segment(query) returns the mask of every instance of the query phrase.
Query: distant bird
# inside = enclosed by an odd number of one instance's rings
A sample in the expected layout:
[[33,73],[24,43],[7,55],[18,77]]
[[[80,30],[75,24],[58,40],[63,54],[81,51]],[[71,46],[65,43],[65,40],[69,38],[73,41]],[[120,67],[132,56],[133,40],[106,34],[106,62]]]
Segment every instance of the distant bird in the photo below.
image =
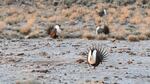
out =
[[148,0],[142,0],[142,4],[144,4],[148,3]]
[[102,9],[99,13],[99,16],[103,17],[103,16],[107,15],[107,13],[106,9]]
[[104,63],[104,59],[105,60],[108,53],[107,52],[104,48],[97,46],[99,47],[95,47],[91,46],[93,47],[89,49],[88,52],[87,60],[90,65],[94,66],[94,70],[95,68],[95,67],[99,65],[101,62],[101,65],[103,61]]
[[59,24],[55,24],[57,25],[50,25],[49,29],[48,27],[47,33],[53,38],[58,38],[60,35],[62,31],[62,29],[61,29]]
[[110,32],[109,27],[106,25],[100,25],[102,26],[98,26],[96,29],[96,35],[101,34],[99,33],[109,34]]

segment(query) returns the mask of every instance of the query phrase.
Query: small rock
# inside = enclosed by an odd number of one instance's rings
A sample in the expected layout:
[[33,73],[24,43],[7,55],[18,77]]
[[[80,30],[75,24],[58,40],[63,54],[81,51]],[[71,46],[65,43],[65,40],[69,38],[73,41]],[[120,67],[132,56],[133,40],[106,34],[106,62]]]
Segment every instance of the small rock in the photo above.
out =
[[30,72],[37,72],[44,73],[48,73],[50,71],[46,70],[33,70]]
[[120,64],[122,64],[122,62],[117,63]]

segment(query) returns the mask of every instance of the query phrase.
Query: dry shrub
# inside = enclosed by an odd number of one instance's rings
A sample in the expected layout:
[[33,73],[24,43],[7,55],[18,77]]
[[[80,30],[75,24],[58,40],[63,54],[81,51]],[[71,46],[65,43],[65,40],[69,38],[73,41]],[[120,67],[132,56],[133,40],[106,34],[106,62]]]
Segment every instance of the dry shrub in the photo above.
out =
[[130,23],[134,24],[138,24],[142,22],[140,21],[142,21],[140,16],[135,16],[137,15],[133,16],[134,17],[130,18]]
[[145,35],[150,38],[150,30],[148,31],[147,32],[146,30]]
[[20,33],[28,35],[26,34],[29,34],[31,31],[31,29],[36,19],[36,14],[32,14],[28,20],[27,18],[27,24],[22,27],[19,31],[20,31]]
[[21,10],[15,7],[10,7],[10,8],[6,10],[6,13],[10,15],[17,13],[18,13],[18,10]]
[[114,17],[113,16],[109,14],[107,17],[107,21],[108,23],[112,23],[114,19]]
[[69,18],[71,20],[73,20],[80,16],[81,15],[77,12],[75,12],[71,14]]
[[128,41],[132,42],[136,42],[140,40],[139,39],[138,36],[134,35],[130,35],[127,37]]
[[84,15],[83,20],[86,22],[90,21],[92,16],[91,17],[89,13],[88,15]]
[[63,38],[80,38],[82,35],[81,31],[79,29],[71,27],[67,28],[66,27],[63,31],[60,36]]
[[113,33],[109,35],[111,36],[110,37],[114,38],[118,40],[125,40],[125,35],[123,34],[117,33]]
[[6,27],[6,23],[1,21],[0,22],[0,32],[2,32]]
[[14,14],[14,15],[6,17],[4,21],[8,24],[13,25],[11,24],[16,24],[21,21],[25,18],[25,16],[21,14],[20,15],[16,14]]
[[61,12],[62,15],[64,15],[64,17],[69,17],[71,19],[75,19],[71,17],[76,17],[86,14],[90,13],[90,10],[88,8],[79,6],[77,5],[73,5],[71,8],[67,9],[63,9]]
[[112,14],[110,15],[116,14],[116,11],[118,11],[114,8],[109,8],[108,10],[109,14]]
[[138,31],[142,34],[148,36],[146,37],[150,37],[150,29],[147,27],[142,27],[144,28],[140,28]]
[[4,3],[8,5],[13,3],[14,2],[16,1],[14,0],[1,0],[5,2]]
[[82,34],[82,38],[89,39],[87,40],[95,39],[95,35],[90,32],[86,30],[84,30]]
[[71,15],[71,10],[69,9],[64,9],[61,11],[61,15],[65,15],[63,16],[68,17]]
[[101,17],[100,19],[99,15],[94,14],[93,17],[95,21],[96,25],[100,25],[99,24],[101,21]]
[[146,35],[141,34],[139,35],[138,36],[139,40],[147,40],[148,39]]
[[129,31],[125,30],[126,29],[122,26],[117,27],[119,28],[115,28],[115,27],[111,25],[110,29],[111,27],[110,31],[112,32],[110,35],[110,37],[114,38],[118,40],[125,40],[126,37],[129,33]]
[[136,10],[133,16],[133,17],[130,18],[129,22],[133,24],[140,24],[142,21],[142,15],[141,15],[139,10]]
[[145,9],[145,11],[148,15],[149,17],[150,15],[150,9]]
[[121,7],[120,13],[118,13],[119,15],[119,20],[121,23],[125,22],[127,17],[129,17],[130,12],[129,11],[127,7]]
[[96,36],[96,39],[99,40],[107,40],[108,36],[109,35],[102,34],[100,34]]
[[39,36],[40,30],[37,26],[31,33],[28,33],[30,34],[25,37],[26,39],[29,38],[35,38]]
[[76,7],[72,7],[74,8],[76,9],[76,13],[77,11],[78,13],[84,15],[82,14],[87,14],[91,12],[91,10],[86,7],[79,6],[75,8]]
[[18,80],[17,79],[16,84],[41,84],[39,81],[35,80]]
[[55,15],[50,17],[49,16],[48,21],[52,22],[61,21],[65,19],[64,16],[59,15]]
[[148,24],[150,25],[150,16],[146,17],[143,18],[143,23]]

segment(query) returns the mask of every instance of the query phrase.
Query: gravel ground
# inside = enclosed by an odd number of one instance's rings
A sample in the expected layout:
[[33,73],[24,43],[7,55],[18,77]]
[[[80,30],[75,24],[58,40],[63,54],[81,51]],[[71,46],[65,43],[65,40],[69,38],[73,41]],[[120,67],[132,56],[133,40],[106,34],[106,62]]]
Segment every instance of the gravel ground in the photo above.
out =
[[[66,39],[62,40],[46,38],[41,38],[43,39],[14,39],[8,40],[4,39],[0,39],[1,44],[0,45],[0,84],[104,84],[149,84],[150,82],[150,44],[149,46],[150,40],[137,42],[119,41],[112,42],[111,40],[104,41],[96,40],[73,39]],[[102,64],[101,64],[95,69],[87,64],[86,60],[86,56],[84,54],[88,47],[92,45],[93,44],[101,44],[105,47],[107,48],[109,54],[106,61]],[[81,63],[80,63],[76,60],[80,60],[79,59],[85,61]]]

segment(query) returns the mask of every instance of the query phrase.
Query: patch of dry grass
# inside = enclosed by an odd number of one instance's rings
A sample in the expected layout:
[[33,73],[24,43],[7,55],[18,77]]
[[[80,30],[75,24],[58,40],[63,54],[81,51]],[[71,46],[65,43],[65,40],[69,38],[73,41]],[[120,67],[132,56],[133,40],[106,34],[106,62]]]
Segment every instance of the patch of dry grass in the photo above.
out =
[[35,80],[18,80],[17,79],[16,84],[41,84],[39,81]]
[[120,24],[121,23],[125,22],[127,17],[129,17],[130,13],[130,10],[129,12],[128,7],[121,7],[120,12],[118,10],[119,14],[118,12],[119,20]]
[[130,35],[127,37],[128,41],[132,42],[136,42],[140,40],[139,39],[137,35]]
[[90,32],[87,30],[83,30],[82,37],[82,38],[90,40],[95,39],[95,35]]
[[118,40],[125,40],[126,37],[129,33],[129,31],[125,30],[125,28],[123,26],[115,27],[111,25],[110,27],[110,31],[111,31],[110,37],[114,38]]
[[3,31],[6,27],[6,23],[2,21],[0,21],[0,32],[4,32]]
[[64,38],[81,38],[82,35],[80,30],[78,28],[68,27],[70,28],[65,28],[61,34],[61,37]]
[[150,31],[149,27],[145,27],[141,28],[138,30],[141,34],[145,35],[150,38]]
[[136,10],[133,15],[134,16],[130,18],[129,22],[133,24],[140,24],[142,21],[142,16],[139,10]]
[[18,15],[19,14],[14,14],[14,15],[6,17],[4,21],[8,24],[12,25],[15,24],[19,23],[21,21],[25,18],[25,16],[20,14]]
[[142,34],[138,35],[139,40],[147,40],[149,38],[145,35]]
[[145,9],[145,11],[148,15],[149,17],[150,15],[150,9]]
[[53,22],[62,21],[66,18],[63,16],[59,15],[55,15],[50,17],[49,16],[48,21]]
[[76,12],[75,12],[71,14],[69,18],[69,20],[74,20],[81,15],[80,13]]
[[36,19],[36,14],[32,14],[28,20],[27,18],[27,24],[22,27],[19,31],[21,32],[19,33],[25,34],[26,34],[26,35],[30,33],[31,31],[32,26],[33,26]]
[[31,38],[35,38],[39,36],[40,30],[37,26],[34,30],[33,28],[33,31],[29,33],[30,34],[25,37],[26,39]]
[[118,40],[125,40],[125,35],[123,34],[117,33],[113,33],[113,35],[112,33],[110,37],[113,38],[117,39]]
[[150,25],[150,16],[148,16],[146,17],[143,18],[143,23]]
[[100,35],[96,35],[96,39],[99,40],[107,40],[108,36],[109,35],[102,34],[98,34]]
[[113,16],[109,14],[107,17],[107,21],[108,23],[112,23],[114,19],[114,17]]

